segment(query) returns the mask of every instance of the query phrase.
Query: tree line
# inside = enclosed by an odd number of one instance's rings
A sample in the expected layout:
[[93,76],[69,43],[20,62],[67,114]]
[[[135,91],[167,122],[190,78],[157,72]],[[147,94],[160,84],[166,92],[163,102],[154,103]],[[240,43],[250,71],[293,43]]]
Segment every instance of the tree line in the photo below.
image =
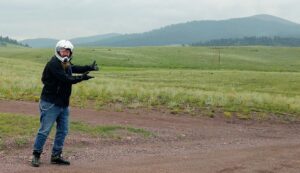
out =
[[14,39],[12,39],[7,36],[6,37],[0,36],[0,46],[7,46],[7,44],[11,44],[20,46],[29,47],[29,45],[27,44],[23,44]]
[[199,42],[191,44],[193,46],[247,46],[256,45],[275,46],[291,46],[293,47],[300,46],[300,38],[294,38],[274,37],[258,37],[252,36],[254,37],[235,38],[221,39],[217,39],[203,42]]

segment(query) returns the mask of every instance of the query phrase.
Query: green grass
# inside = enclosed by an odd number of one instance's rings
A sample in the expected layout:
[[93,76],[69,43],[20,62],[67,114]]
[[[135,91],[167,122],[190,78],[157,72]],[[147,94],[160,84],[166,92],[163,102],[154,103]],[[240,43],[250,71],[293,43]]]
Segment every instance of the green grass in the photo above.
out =
[[[209,70],[217,70],[221,69],[226,70],[268,71],[300,72],[299,66],[300,64],[299,54],[300,48],[278,47],[261,47],[252,46],[248,47],[220,47],[221,55],[221,64],[219,64],[219,55],[216,49],[208,47],[144,47],[122,48],[105,48],[101,47],[91,48],[75,48],[73,62],[83,64],[90,62],[95,59],[103,66],[128,67],[145,68],[145,67],[160,68],[179,68]],[[45,63],[53,53],[53,49],[14,48],[0,48],[0,56],[13,59],[18,59],[27,60],[40,63]]]
[[[72,100],[73,105],[85,107],[91,101],[95,103],[96,108],[101,108],[111,104],[120,104],[129,108],[146,107],[165,107],[175,110],[193,112],[203,108],[222,109],[229,112],[236,111],[243,112],[256,111],[269,112],[281,114],[292,114],[289,116],[300,116],[300,67],[299,48],[271,47],[221,47],[221,64],[218,64],[218,54],[216,50],[208,47],[140,47],[136,48],[83,48],[75,49],[74,63],[85,64],[92,62],[95,58],[99,64],[103,64],[101,71],[90,73],[97,78],[74,85]],[[0,79],[1,83],[0,92],[0,98],[5,99],[38,101],[42,86],[40,79],[44,65],[52,54],[52,49],[32,49],[28,48],[8,49],[0,48]]]
[[[29,141],[33,139],[36,134],[39,127],[39,118],[29,116],[12,114],[4,113],[0,113],[0,149],[4,149],[6,140],[13,140],[13,144],[20,147],[25,145],[29,143]],[[143,129],[121,126],[97,125],[92,125],[80,122],[70,122],[70,133],[80,133],[96,137],[117,138],[121,138],[120,134],[125,133],[130,135],[134,134],[144,137],[151,137],[152,133]],[[51,131],[55,131],[54,127]]]

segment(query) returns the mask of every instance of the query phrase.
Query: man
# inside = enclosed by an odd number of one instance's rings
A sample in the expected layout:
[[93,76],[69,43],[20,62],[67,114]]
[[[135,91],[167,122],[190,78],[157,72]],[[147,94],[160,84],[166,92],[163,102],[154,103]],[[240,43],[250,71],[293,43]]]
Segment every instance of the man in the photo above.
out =
[[[37,134],[34,145],[33,150],[33,158],[31,163],[33,167],[38,167],[40,164],[40,156],[43,150],[43,147],[54,123],[56,122],[56,133],[54,143],[52,150],[51,160],[51,164],[70,165],[70,162],[66,160],[62,157],[62,152],[65,138],[68,132],[69,107],[69,100],[71,93],[72,85],[82,81],[90,79],[94,77],[88,75],[89,71],[98,71],[99,69],[95,61],[92,65],[78,66],[71,64],[71,60],[73,51],[73,46],[71,42],[67,40],[60,40],[56,45],[55,51],[55,55],[51,59],[46,65],[43,72],[42,77],[42,81],[44,85],[42,92],[39,106],[40,110],[40,127]],[[72,73],[78,73],[82,75],[73,76]]]

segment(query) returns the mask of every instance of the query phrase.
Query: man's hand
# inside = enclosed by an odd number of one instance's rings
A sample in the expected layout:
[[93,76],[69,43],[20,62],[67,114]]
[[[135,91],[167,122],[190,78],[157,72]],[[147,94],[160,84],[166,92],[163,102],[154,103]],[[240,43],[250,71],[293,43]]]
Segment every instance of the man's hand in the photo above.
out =
[[99,71],[99,68],[96,62],[96,60],[94,60],[94,61],[90,66],[91,70],[94,71]]
[[82,79],[84,80],[88,80],[95,77],[92,76],[89,76],[88,73],[90,72],[85,72],[85,73],[81,75]]

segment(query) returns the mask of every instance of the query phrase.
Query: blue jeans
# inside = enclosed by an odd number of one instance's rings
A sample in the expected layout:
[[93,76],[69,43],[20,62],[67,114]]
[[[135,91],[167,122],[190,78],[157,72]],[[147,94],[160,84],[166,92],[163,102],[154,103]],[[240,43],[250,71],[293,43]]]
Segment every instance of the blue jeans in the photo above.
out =
[[64,145],[65,137],[67,136],[68,132],[68,128],[69,108],[67,107],[60,107],[55,105],[55,104],[42,100],[41,100],[39,105],[40,111],[40,127],[37,134],[34,145],[34,149],[32,150],[35,152],[42,153],[43,149],[43,147],[49,134],[54,123],[56,122],[56,133],[54,143],[52,150],[52,155],[58,155],[62,153],[62,150]]

